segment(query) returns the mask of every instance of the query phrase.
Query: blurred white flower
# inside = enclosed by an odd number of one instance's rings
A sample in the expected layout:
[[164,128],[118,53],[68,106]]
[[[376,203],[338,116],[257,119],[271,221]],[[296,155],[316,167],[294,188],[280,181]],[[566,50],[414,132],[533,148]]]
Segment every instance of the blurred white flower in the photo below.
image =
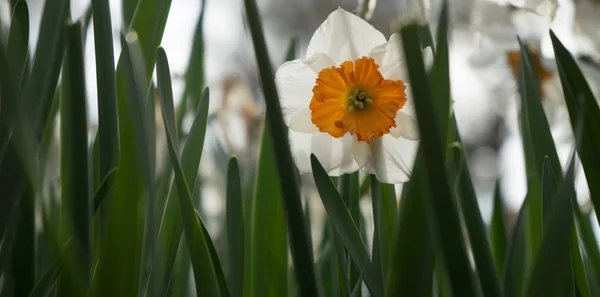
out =
[[330,175],[336,176],[361,169],[370,174],[375,174],[380,181],[388,183],[400,183],[408,180],[418,145],[418,133],[407,82],[407,75],[400,36],[394,33],[387,42],[382,33],[361,18],[340,8],[330,14],[313,35],[307,50],[307,58],[284,63],[275,74],[285,121],[288,126],[292,152],[300,172],[311,172],[309,157],[313,152]]
[[535,13],[553,18],[559,5],[557,0],[487,0],[504,6],[511,5],[524,10],[530,11]]

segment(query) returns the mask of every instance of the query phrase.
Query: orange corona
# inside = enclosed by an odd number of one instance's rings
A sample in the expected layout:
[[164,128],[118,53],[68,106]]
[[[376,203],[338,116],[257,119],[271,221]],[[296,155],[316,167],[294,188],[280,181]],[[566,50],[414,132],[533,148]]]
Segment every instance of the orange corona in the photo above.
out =
[[319,131],[328,133],[333,136],[338,138],[348,133],[356,136],[358,141],[364,141],[368,143],[385,134],[389,133],[390,129],[397,126],[395,119],[396,113],[406,104],[405,85],[401,80],[388,80],[383,78],[373,58],[363,57],[354,61],[345,61],[338,67],[327,68],[320,71],[313,90],[313,95],[310,105],[312,123],[318,127]]

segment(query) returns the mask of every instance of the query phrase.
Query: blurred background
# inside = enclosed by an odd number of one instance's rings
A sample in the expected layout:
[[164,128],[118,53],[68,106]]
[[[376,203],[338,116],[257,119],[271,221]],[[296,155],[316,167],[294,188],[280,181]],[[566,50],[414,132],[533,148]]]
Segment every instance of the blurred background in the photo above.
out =
[[[451,0],[450,72],[454,110],[463,139],[484,220],[489,222],[492,200],[497,182],[505,203],[506,215],[510,220],[518,210],[527,191],[517,112],[519,104],[515,76],[519,62],[517,35],[532,45],[545,108],[563,166],[573,147],[571,129],[549,41],[548,30],[552,28],[567,47],[580,58],[581,65],[597,97],[600,89],[600,25],[600,0],[567,0],[545,1],[515,0]],[[229,155],[238,155],[241,165],[242,180],[253,179],[264,112],[252,45],[244,24],[242,3],[238,0],[208,0],[203,8],[200,0],[173,0],[162,43],[169,58],[173,78],[175,105],[185,96],[185,74],[189,63],[204,62],[204,76],[197,83],[211,88],[209,124],[201,166],[201,182],[203,186],[201,208],[210,232],[219,235],[224,208],[226,167]],[[297,37],[297,57],[302,58],[312,34],[329,13],[338,7],[351,11],[357,7],[357,0],[259,0],[273,68],[281,64],[290,40]],[[85,51],[90,133],[90,139],[94,136],[97,122],[96,80],[93,30],[90,25],[87,34]],[[394,20],[406,10],[406,1],[377,0],[370,22],[388,37]],[[122,26],[134,13],[119,0],[111,0],[115,57],[120,51],[119,34],[125,30]],[[302,176],[303,185],[317,225],[324,211],[316,194],[311,175]],[[38,37],[40,18],[44,0],[28,0],[31,16],[30,45],[34,45]],[[203,33],[204,58],[191,57],[198,17],[204,8]],[[591,210],[584,173],[580,168],[576,179],[579,203]],[[87,15],[91,0],[72,0],[71,18],[78,19]],[[425,1],[428,17],[434,31],[441,0]],[[8,0],[0,0],[0,30],[8,30],[10,14]],[[367,195],[363,212],[368,221],[371,216]],[[59,168],[57,159],[50,169],[58,181]],[[189,115],[183,121],[182,130],[190,129]],[[158,173],[167,158],[158,160]],[[58,157],[58,139],[53,155]],[[165,152],[158,151],[157,156],[166,156]],[[163,129],[160,121],[156,129]]]

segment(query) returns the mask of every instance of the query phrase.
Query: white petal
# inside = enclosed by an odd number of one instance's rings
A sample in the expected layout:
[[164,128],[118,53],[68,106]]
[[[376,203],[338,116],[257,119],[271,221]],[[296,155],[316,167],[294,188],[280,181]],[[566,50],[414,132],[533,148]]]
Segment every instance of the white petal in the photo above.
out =
[[411,140],[418,140],[420,139],[419,135],[418,126],[416,119],[406,114],[401,111],[399,111],[396,116],[395,121],[397,125],[396,127],[390,130],[390,134],[396,138],[401,137]]
[[311,111],[308,107],[297,112],[292,115],[288,124],[289,128],[297,132],[306,133],[313,133],[318,132],[318,127],[312,123],[311,116]]
[[419,143],[419,141],[415,141],[402,138],[396,138],[390,135],[385,135],[375,139],[370,144],[355,141],[353,147],[354,155],[357,162],[363,171],[371,174],[375,174],[378,180],[385,183],[402,183],[409,180]]
[[367,56],[373,47],[386,43],[384,35],[367,22],[359,17],[338,7],[336,11],[332,12],[324,22],[319,27],[312,37],[307,50],[307,56],[309,57],[317,53],[325,53],[332,58],[333,62],[338,65],[345,61],[351,60],[355,60],[363,56]]
[[296,60],[284,63],[277,70],[275,78],[284,118],[288,126],[292,115],[299,111],[308,108],[313,94],[312,89],[315,84],[318,73],[321,69],[333,66],[333,63],[327,55],[320,53],[303,60]]
[[379,66],[379,71],[385,79],[408,81],[408,75],[406,69],[406,64],[403,50],[401,36],[397,33],[393,33],[390,38],[389,41],[376,47],[369,53],[369,57],[372,57]]
[[405,93],[407,100],[403,107],[401,108],[400,112],[404,113],[409,116],[415,118],[416,118],[416,113],[414,107],[414,99],[412,91],[411,85],[407,83],[405,83],[406,89],[405,88]]
[[310,166],[311,143],[312,139],[315,134],[309,134],[297,132],[289,129],[288,134],[290,145],[291,152],[296,164],[298,170],[302,173],[308,173],[312,172],[311,165]]
[[301,173],[308,173],[312,172],[310,162],[310,154],[313,152],[329,175],[334,176],[338,176],[346,173],[350,173],[358,170],[358,166],[353,157],[352,148],[353,138],[348,134],[341,138],[335,138],[328,134],[319,132],[313,134],[309,134],[296,132],[290,129],[289,136],[292,154],[296,162],[298,168]]

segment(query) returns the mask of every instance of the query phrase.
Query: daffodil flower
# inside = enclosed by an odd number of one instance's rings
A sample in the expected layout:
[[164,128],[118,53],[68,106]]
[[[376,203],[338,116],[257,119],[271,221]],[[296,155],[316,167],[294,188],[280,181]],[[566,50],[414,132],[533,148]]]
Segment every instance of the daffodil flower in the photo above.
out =
[[309,154],[314,153],[330,176],[337,176],[360,169],[370,174],[375,174],[380,181],[388,183],[398,183],[407,181],[410,175],[419,140],[410,94],[400,36],[394,33],[387,42],[384,35],[359,17],[340,8],[330,14],[314,34],[308,46],[307,58],[283,63],[276,72],[276,80],[285,121],[288,126],[292,152],[300,172],[311,172]]

